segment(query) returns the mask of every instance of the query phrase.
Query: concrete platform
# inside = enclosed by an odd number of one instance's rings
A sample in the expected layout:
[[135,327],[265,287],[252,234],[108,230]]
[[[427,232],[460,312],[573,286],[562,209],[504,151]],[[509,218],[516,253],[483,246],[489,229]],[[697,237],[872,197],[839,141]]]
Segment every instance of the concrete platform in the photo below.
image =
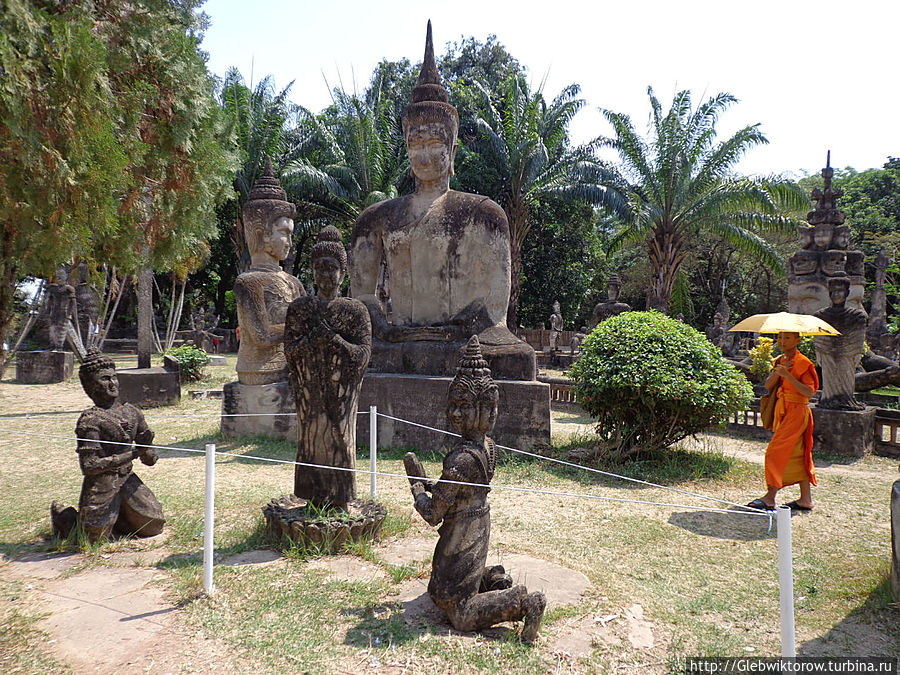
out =
[[812,410],[814,423],[813,434],[814,441],[813,452],[823,451],[839,455],[860,457],[873,451],[875,442],[875,420],[876,408],[868,407],[864,410],[858,411],[825,409],[814,406]]
[[16,353],[16,381],[21,383],[38,384],[57,383],[67,381],[74,373],[74,356],[72,352],[64,351],[31,351]]
[[123,403],[127,402],[141,408],[153,407],[178,403],[181,398],[180,375],[178,371],[160,367],[121,369],[116,371],[119,382],[119,401]]
[[[261,435],[288,440],[297,443],[296,405],[289,381],[263,385],[247,385],[234,381],[224,385],[221,424],[221,431],[224,438],[249,437]],[[225,415],[238,415],[231,418]]]
[[[452,378],[446,377],[381,373],[367,373],[364,379],[359,402],[359,411],[367,411],[370,405],[377,405],[379,413],[440,429],[449,430],[446,418],[447,394]],[[549,446],[550,440],[550,408],[549,385],[536,381],[496,380],[500,395],[498,420],[492,436],[498,444],[526,450]],[[395,447],[414,446],[422,450],[437,450],[453,442],[452,437],[405,423],[379,417],[378,426],[378,447]],[[357,419],[357,444],[368,443],[369,431],[369,416],[360,414]]]

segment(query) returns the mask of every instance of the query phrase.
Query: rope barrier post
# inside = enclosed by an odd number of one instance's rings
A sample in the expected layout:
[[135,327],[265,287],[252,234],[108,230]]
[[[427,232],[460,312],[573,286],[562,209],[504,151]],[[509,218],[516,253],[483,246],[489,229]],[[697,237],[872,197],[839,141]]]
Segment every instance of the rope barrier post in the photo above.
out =
[[369,408],[369,427],[370,437],[369,441],[370,455],[370,499],[375,500],[376,496],[376,476],[377,454],[377,406],[371,405]]
[[778,569],[780,593],[781,637],[782,651],[782,657],[796,657],[794,610],[794,592],[793,585],[791,511],[790,507],[782,505],[777,508],[776,521],[777,525]]
[[215,477],[215,444],[206,444],[206,483],[205,506],[204,538],[203,573],[203,584],[205,592],[209,595],[214,594],[213,575],[214,509]]

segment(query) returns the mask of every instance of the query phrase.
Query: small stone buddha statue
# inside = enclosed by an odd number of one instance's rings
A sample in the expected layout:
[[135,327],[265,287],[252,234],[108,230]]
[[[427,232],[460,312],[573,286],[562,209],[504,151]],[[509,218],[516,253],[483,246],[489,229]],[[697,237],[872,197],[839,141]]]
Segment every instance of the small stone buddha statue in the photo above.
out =
[[257,179],[243,208],[244,233],[251,260],[251,268],[237,277],[234,289],[241,337],[236,368],[239,381],[247,385],[264,385],[287,380],[288,376],[283,346],[285,317],[289,303],[306,293],[299,280],[282,270],[279,263],[287,257],[291,247],[295,206],[287,200],[287,196],[272,170],[271,161],[267,158],[263,175]]
[[[504,379],[533,380],[535,375],[535,352],[505,327],[510,294],[510,238],[507,218],[501,207],[487,197],[452,190],[448,187],[457,148],[459,116],[441,82],[436,67],[429,21],[422,68],[410,102],[400,117],[416,187],[412,194],[381,202],[366,209],[354,224],[350,248],[350,274],[352,295],[367,306],[372,320],[373,352],[370,371],[449,376],[468,337],[477,334],[495,375]],[[391,321],[378,297],[379,278],[386,279],[391,305]]]
[[850,278],[837,276],[829,278],[827,284],[832,306],[819,311],[814,314],[832,326],[841,334],[836,336],[814,336],[817,362],[822,368],[822,392],[818,407],[823,408],[849,410],[860,410],[866,407],[854,399],[856,370],[865,351],[865,340],[868,315],[863,309],[851,308],[846,306],[850,285]]
[[594,309],[592,315],[592,328],[602,321],[613,316],[626,312],[631,311],[631,306],[618,300],[620,294],[622,283],[618,275],[614,273],[610,275],[607,285],[607,292],[608,298],[606,302],[597,304]]
[[564,327],[564,323],[559,302],[555,301],[553,304],[553,311],[550,317],[550,332],[549,336],[550,342],[550,348],[551,352],[556,352],[558,348],[559,336]]

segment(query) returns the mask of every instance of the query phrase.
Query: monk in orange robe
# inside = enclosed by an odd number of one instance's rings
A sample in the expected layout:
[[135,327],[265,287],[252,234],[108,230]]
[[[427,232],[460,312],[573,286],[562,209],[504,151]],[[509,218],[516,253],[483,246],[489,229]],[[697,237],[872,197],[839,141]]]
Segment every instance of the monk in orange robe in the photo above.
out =
[[800,484],[800,498],[785,505],[800,511],[808,511],[813,508],[811,486],[817,484],[812,457],[813,435],[813,421],[812,412],[808,406],[809,400],[819,388],[819,380],[813,363],[797,349],[801,340],[801,334],[794,332],[781,332],[778,336],[778,346],[784,354],[776,360],[775,366],[765,382],[766,387],[770,392],[779,384],[773,424],[773,436],[766,450],[765,461],[766,494],[761,498],[753,500],[748,506],[763,509],[774,509],[776,493],[786,485]]

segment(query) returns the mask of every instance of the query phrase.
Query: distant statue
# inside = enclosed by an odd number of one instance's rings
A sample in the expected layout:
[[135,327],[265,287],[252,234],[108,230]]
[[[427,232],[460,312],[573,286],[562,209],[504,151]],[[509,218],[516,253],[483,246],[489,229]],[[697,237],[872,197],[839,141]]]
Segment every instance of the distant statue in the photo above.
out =
[[[503,210],[488,197],[450,190],[460,118],[441,83],[436,65],[429,21],[422,68],[410,102],[400,117],[416,188],[412,194],[383,201],[367,208],[354,223],[350,251],[351,293],[369,308],[374,336],[371,371],[450,375],[467,338],[477,333],[489,362],[499,355],[495,375],[509,379],[534,380],[535,351],[512,334],[505,326],[510,296],[511,257],[508,220]],[[379,280],[387,284],[390,301],[390,317],[378,295]]]
[[622,284],[618,274],[612,274],[609,279],[607,285],[607,293],[608,297],[606,302],[597,304],[593,310],[591,328],[596,327],[598,323],[618,314],[631,311],[631,306],[625,303],[618,302]]
[[295,209],[272,171],[271,161],[267,158],[263,175],[257,179],[243,208],[244,233],[251,260],[251,267],[236,279],[234,290],[241,338],[236,368],[239,381],[246,385],[261,385],[287,380],[287,368],[283,348],[285,315],[290,302],[306,293],[299,280],[282,270],[279,263],[286,258],[291,248]]
[[429,596],[439,608],[446,612],[451,623],[459,631],[470,631],[483,629],[502,622],[525,619],[520,639],[532,643],[536,638],[547,601],[541,592],[528,593],[525,585],[512,586],[512,579],[502,566],[486,567],[490,533],[490,509],[487,499],[496,464],[496,445],[487,435],[493,429],[498,410],[498,388],[482,355],[478,338],[473,336],[468,343],[448,392],[447,418],[450,425],[461,437],[444,458],[441,478],[437,481],[429,481],[415,453],[407,453],[404,462],[411,485],[416,510],[432,527],[442,523],[432,562],[432,572],[428,587]]
[[92,542],[114,532],[121,535],[154,536],[162,532],[165,521],[160,504],[153,493],[132,470],[133,459],[140,459],[146,466],[153,466],[159,457],[150,445],[154,436],[139,409],[129,403],[121,404],[116,402],[119,392],[114,363],[93,346],[89,350],[78,372],[82,387],[96,405],[80,415],[76,426],[77,450],[84,479],[77,513],[72,507],[65,508],[58,501],[51,504],[51,517],[55,534],[65,538],[78,521]]
[[589,333],[590,332],[587,326],[582,326],[579,331],[574,333],[570,341],[570,354],[573,355],[580,350],[580,346]]
[[220,318],[212,312],[208,313],[202,305],[197,312],[191,315],[190,319],[194,345],[205,351],[213,351],[218,354],[218,348],[219,338],[211,332],[218,326]]
[[553,311],[550,317],[550,331],[549,335],[550,347],[550,352],[557,352],[558,346],[559,336],[564,327],[564,323],[559,302],[555,301],[553,305]]
[[47,291],[47,308],[49,343],[50,348],[54,350],[62,350],[65,345],[70,323],[77,321],[76,302],[76,292],[74,287],[66,283],[55,283],[49,285]]
[[[338,230],[332,225],[321,230],[310,254],[317,294],[296,298],[288,308],[285,331],[285,350],[296,402],[298,429],[297,462],[353,469],[355,465],[357,406],[363,378],[371,353],[371,325],[367,307],[358,300],[340,297],[340,287],[347,270],[347,256]],[[297,465],[295,469],[294,494],[316,505],[346,509],[346,504],[356,498],[354,472]]]
[[821,408],[848,410],[864,410],[864,405],[856,401],[854,397],[856,371],[865,350],[865,335],[868,316],[864,310],[845,307],[851,281],[846,277],[831,277],[827,284],[832,306],[816,312],[815,316],[824,320],[834,327],[841,334],[837,336],[814,336],[817,362],[822,368],[823,382],[821,398],[817,406]]

